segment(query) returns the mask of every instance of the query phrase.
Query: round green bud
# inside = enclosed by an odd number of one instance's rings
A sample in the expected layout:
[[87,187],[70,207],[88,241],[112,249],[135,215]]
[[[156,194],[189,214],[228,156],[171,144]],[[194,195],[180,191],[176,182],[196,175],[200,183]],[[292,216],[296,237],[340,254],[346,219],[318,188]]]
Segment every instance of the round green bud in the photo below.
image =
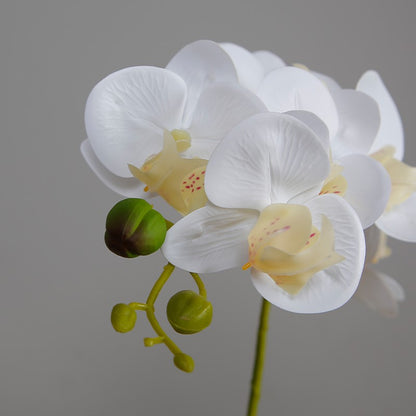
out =
[[137,317],[136,311],[128,305],[121,303],[115,305],[112,310],[111,317],[111,322],[113,327],[117,332],[124,333],[131,331],[135,326],[136,321]]
[[167,317],[170,323],[176,332],[183,334],[193,334],[201,331],[210,325],[212,318],[212,313],[213,309],[211,303],[204,297],[190,290],[185,290],[179,292],[172,296],[167,305]]
[[189,373],[193,371],[194,367],[194,362],[191,356],[188,355],[183,353],[179,353],[174,355],[174,363],[176,367],[185,372]]
[[167,227],[166,226],[166,221],[160,213],[152,209],[152,206],[144,200],[135,198],[129,198],[119,202],[109,211],[106,222],[105,242],[110,251],[120,256],[127,258],[132,258],[141,255],[148,255],[158,250],[162,245],[165,239]]

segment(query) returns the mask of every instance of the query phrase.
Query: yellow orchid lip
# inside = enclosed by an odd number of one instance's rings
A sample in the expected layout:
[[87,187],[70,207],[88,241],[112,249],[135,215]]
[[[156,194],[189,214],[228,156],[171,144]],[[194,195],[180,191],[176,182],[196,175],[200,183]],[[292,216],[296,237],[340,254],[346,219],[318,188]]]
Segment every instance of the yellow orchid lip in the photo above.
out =
[[164,143],[162,151],[145,162],[141,169],[129,164],[129,168],[133,176],[146,184],[145,191],[149,191],[156,192],[181,214],[185,215],[193,211],[206,205],[207,201],[204,186],[204,178],[207,162],[207,160],[201,159],[184,159],[179,154],[179,149],[184,149],[185,138],[190,137],[188,133],[181,131],[175,131],[176,138],[169,132],[165,130],[164,139]]
[[376,160],[383,165],[390,177],[391,181],[391,191],[389,200],[386,209],[387,212],[404,202],[416,191],[416,167],[412,167],[394,158],[395,150],[393,146],[386,146],[377,152],[371,155]]
[[296,295],[306,284],[315,273],[339,262],[345,259],[334,251],[334,234],[332,224],[326,216],[322,215],[322,226],[320,230],[313,226],[311,213],[306,206],[291,204],[271,204],[262,211],[258,220],[248,237],[249,249],[249,262],[243,266],[243,270],[253,267],[258,270],[268,274],[281,288],[291,295]]
[[347,181],[343,175],[342,176],[343,167],[334,163],[331,163],[331,170],[329,175],[325,181],[319,194],[322,195],[332,193],[340,196],[344,196],[347,190],[347,185],[348,187]]

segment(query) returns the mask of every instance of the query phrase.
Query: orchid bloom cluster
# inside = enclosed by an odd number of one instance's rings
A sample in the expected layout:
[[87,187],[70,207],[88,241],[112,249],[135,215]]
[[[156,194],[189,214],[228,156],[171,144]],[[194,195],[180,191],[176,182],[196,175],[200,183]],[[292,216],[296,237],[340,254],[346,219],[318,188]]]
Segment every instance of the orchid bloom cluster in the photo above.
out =
[[397,302],[403,300],[403,289],[394,279],[374,269],[371,264],[391,254],[385,242],[388,236],[407,242],[416,242],[416,169],[403,163],[404,143],[402,124],[395,104],[379,75],[373,71],[366,71],[360,78],[355,89],[343,89],[331,78],[298,64],[287,65],[279,57],[268,51],[251,52],[237,45],[203,40],[189,44],[179,51],[164,68],[141,66],[122,69],[106,77],[93,88],[86,105],[85,120],[88,139],[82,143],[81,150],[89,166],[108,187],[125,197],[146,199],[157,205],[157,197],[162,198],[181,214],[182,218],[169,228],[161,249],[169,263],[194,274],[217,272],[237,267],[250,275],[255,288],[269,302],[285,310],[300,313],[316,313],[330,311],[345,304],[355,292],[371,307],[386,315],[397,314]]

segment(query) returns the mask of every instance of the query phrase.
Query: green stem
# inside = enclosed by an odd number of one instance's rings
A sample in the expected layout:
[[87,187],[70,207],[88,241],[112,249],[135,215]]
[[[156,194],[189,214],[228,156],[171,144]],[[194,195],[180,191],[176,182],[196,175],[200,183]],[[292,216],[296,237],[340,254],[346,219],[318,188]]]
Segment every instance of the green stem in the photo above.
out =
[[247,413],[247,416],[257,416],[257,409],[261,393],[261,388],[262,376],[265,358],[268,326],[271,304],[263,298],[257,336],[256,354],[251,383],[251,390]]
[[150,293],[146,302],[147,305],[146,312],[149,322],[155,331],[158,336],[162,339],[165,344],[174,355],[182,352],[177,346],[167,335],[163,330],[160,325],[155,316],[154,309],[154,303],[156,299],[166,282],[168,280],[175,268],[170,262],[164,268],[162,273],[159,278],[154,285]]
[[203,282],[199,275],[197,273],[189,272],[192,277],[197,285],[199,291],[199,295],[205,298],[207,297],[207,294],[204,283]]

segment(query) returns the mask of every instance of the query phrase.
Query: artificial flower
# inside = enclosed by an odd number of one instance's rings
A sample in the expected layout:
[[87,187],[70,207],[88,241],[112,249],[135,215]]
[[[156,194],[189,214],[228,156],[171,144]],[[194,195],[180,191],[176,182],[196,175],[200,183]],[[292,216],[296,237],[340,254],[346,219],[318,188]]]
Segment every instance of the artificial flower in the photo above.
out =
[[325,187],[321,193],[334,193],[345,198],[356,211],[362,223],[363,229],[371,226],[380,216],[386,207],[390,191],[390,180],[384,169],[373,159],[366,154],[370,148],[376,134],[379,124],[378,106],[372,98],[363,93],[352,90],[343,90],[333,82],[323,82],[323,77],[304,69],[296,67],[285,67],[270,72],[263,81],[259,89],[258,95],[265,103],[270,111],[306,111],[311,112],[321,119],[328,129],[330,148],[330,154],[333,159],[333,169]]
[[404,301],[405,296],[404,291],[400,284],[393,278],[375,269],[374,266],[380,260],[390,256],[391,252],[386,243],[387,236],[374,225],[366,230],[365,234],[366,244],[366,257],[365,264],[361,280],[356,292],[357,297],[361,299],[368,307],[387,317],[395,317],[398,313],[398,303]]
[[383,215],[377,220],[376,225],[388,235],[397,239],[409,242],[416,242],[416,223],[415,219],[416,205],[416,169],[402,162],[404,151],[404,135],[400,116],[396,106],[391,96],[377,72],[373,71],[366,71],[358,82],[357,89],[369,95],[377,102],[380,112],[380,128],[369,152],[372,156],[384,166],[389,175],[391,182],[391,192],[387,207]]
[[289,115],[273,113],[265,113],[252,116],[235,127],[216,148],[208,164],[205,180],[205,188],[210,204],[188,215],[174,225],[168,232],[163,248],[164,254],[170,262],[184,269],[199,272],[214,272],[236,267],[250,268],[253,284],[263,297],[275,305],[290,311],[304,313],[324,312],[339,307],[351,297],[357,287],[364,263],[365,249],[364,237],[360,221],[354,211],[344,199],[331,195],[318,195],[331,167],[327,152],[319,138],[308,126],[296,118]]
[[[160,185],[168,177],[184,170],[184,166],[190,164],[185,160],[199,158],[206,163],[215,147],[234,125],[249,116],[264,110],[264,105],[255,95],[238,85],[236,72],[232,61],[219,45],[210,41],[198,41],[186,46],[173,57],[165,69],[147,66],[126,68],[109,75],[97,84],[88,97],[85,114],[85,121],[88,138],[82,145],[83,154],[94,171],[106,185],[125,196],[143,196],[143,189],[159,193],[156,184]],[[162,152],[164,160],[169,159],[169,163],[153,171],[150,183],[141,183],[150,176],[136,174],[143,170],[149,173],[157,157],[161,158]],[[178,208],[173,200],[167,200],[182,213],[188,212],[191,208],[182,204]],[[173,161],[181,166],[169,171]],[[176,147],[169,144],[172,139]],[[192,176],[193,166],[188,173]],[[174,191],[180,195],[179,188]],[[171,148],[173,153],[166,154]],[[132,176],[140,177],[140,181]]]

